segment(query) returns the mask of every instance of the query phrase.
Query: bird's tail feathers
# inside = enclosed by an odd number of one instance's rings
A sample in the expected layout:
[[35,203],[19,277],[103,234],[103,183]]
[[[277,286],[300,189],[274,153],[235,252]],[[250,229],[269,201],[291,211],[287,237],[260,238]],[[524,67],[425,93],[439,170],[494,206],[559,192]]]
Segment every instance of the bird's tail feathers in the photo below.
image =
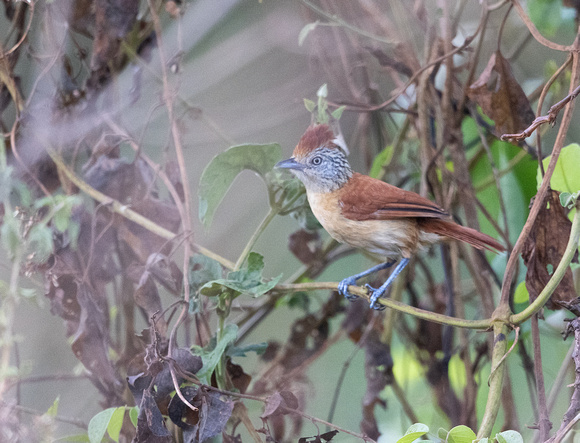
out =
[[436,234],[465,242],[478,249],[486,249],[495,252],[500,252],[505,250],[504,246],[493,238],[488,235],[471,228],[462,226],[451,221],[436,219],[421,219],[420,223],[424,231]]

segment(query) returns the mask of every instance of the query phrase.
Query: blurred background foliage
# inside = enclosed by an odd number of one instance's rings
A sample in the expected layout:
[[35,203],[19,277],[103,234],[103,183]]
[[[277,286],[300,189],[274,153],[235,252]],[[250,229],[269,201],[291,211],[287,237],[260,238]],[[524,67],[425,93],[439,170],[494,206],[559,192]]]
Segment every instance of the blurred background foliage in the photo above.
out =
[[[549,155],[558,131],[546,124],[524,142],[500,141],[501,134],[520,132],[568,93],[572,67],[567,63],[537,106],[543,87],[565,62],[568,54],[538,43],[511,2],[441,1],[214,0],[171,1],[97,0],[16,2],[4,0],[0,23],[0,199],[1,209],[0,294],[1,300],[0,433],[2,441],[48,441],[76,434],[79,440],[154,441],[197,441],[214,434],[200,425],[203,417],[223,415],[230,421],[209,420],[222,441],[292,441],[325,433],[326,426],[309,417],[330,421],[340,429],[331,441],[355,441],[361,433],[381,442],[397,441],[414,421],[427,424],[435,441],[438,429],[464,424],[476,431],[486,406],[491,342],[489,334],[448,328],[400,314],[373,314],[364,301],[348,304],[330,290],[296,291],[283,285],[337,281],[369,266],[370,258],[332,243],[309,214],[300,185],[270,167],[289,154],[310,122],[313,104],[325,104],[329,112],[345,107],[339,120],[354,169],[431,197],[465,224],[492,235],[511,248],[522,230],[538,187],[538,158]],[[391,292],[406,304],[469,319],[489,318],[498,302],[507,254],[481,256],[450,246],[423,253]],[[526,321],[508,361],[509,374],[495,431],[515,428],[528,442],[537,437],[538,408],[531,327]],[[564,310],[545,310],[539,329],[550,420],[557,429],[570,402],[566,386],[574,380],[569,343],[562,340]],[[530,0],[521,7],[542,35],[561,45],[572,45],[577,33],[578,5],[557,0]],[[265,402],[224,396],[188,386],[189,400],[212,405],[189,420],[198,427],[179,429],[183,404],[172,409],[174,366],[161,358],[169,355],[178,366],[221,389],[269,399]],[[527,306],[526,267],[521,260],[509,293],[515,312]],[[169,416],[164,426],[139,419],[134,405]],[[565,144],[578,140],[578,125],[570,125]],[[566,164],[573,167],[578,148],[569,146]],[[210,206],[213,220],[199,220]],[[283,407],[300,410],[305,415],[287,414]],[[139,214],[154,224],[145,228]],[[153,379],[156,393],[146,389]]]

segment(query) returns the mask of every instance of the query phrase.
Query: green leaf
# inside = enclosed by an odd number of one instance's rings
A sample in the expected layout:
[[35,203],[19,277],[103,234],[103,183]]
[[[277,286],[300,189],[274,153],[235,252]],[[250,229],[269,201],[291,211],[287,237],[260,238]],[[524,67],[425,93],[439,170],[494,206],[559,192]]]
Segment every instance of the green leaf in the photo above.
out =
[[331,114],[334,119],[339,120],[342,115],[342,114],[346,108],[347,107],[343,105],[333,111]]
[[59,210],[55,213],[53,219],[55,228],[60,232],[64,232],[67,230],[70,220],[71,215],[72,207],[66,205]]
[[249,144],[234,146],[213,158],[203,171],[200,181],[199,190],[199,217],[206,228],[210,226],[217,208],[236,177],[242,171],[248,169],[258,173],[265,181],[265,176],[275,165],[281,159],[282,151],[279,144]]
[[55,417],[57,414],[60,398],[61,397],[57,397],[53,403],[49,408],[45,414],[51,417]]
[[61,442],[66,443],[85,443],[90,442],[88,435],[86,433],[84,434],[77,434],[75,435],[62,437],[55,440],[53,440],[53,443]]
[[559,196],[561,205],[566,208],[571,209],[573,208],[576,202],[580,196],[580,191],[572,194],[567,192],[562,192]]
[[447,443],[473,443],[471,442],[477,438],[475,432],[468,427],[464,425],[460,425],[455,427],[450,430],[447,436]]
[[383,166],[389,164],[393,156],[394,150],[392,145],[389,145],[378,154],[375,158],[371,167],[369,174],[372,178],[377,178]]
[[110,419],[107,427],[107,431],[111,439],[116,442],[119,442],[119,438],[123,422],[126,407],[117,407],[114,411]]
[[497,441],[498,439],[498,443],[522,443],[524,442],[523,438],[520,433],[514,430],[509,430],[498,433],[496,436]]
[[408,428],[404,436],[397,440],[397,443],[413,443],[416,439],[421,437],[429,432],[429,427],[422,423],[415,423]]
[[308,112],[312,113],[316,107],[316,103],[313,101],[305,98],[304,101],[305,108],[309,111]]
[[264,281],[262,277],[262,272],[264,265],[262,256],[256,252],[251,252],[248,257],[246,268],[238,271],[229,272],[227,279],[218,279],[207,283],[200,288],[200,293],[206,296],[218,296],[227,292],[232,299],[244,293],[257,297],[271,290],[278,282],[282,276],[282,274],[268,281]]
[[258,355],[262,355],[265,351],[268,345],[267,341],[266,342],[258,343],[245,345],[240,347],[234,346],[229,347],[228,352],[227,350],[227,355],[231,357],[246,357],[247,352],[254,352]]
[[555,35],[556,32],[564,32],[564,29],[571,28],[574,14],[567,13],[567,8],[563,8],[562,3],[555,0],[529,0],[526,2],[529,13],[531,19],[542,34],[549,38]]
[[200,254],[197,254],[190,258],[189,265],[189,280],[192,293],[195,293],[201,286],[210,281],[218,279],[222,276],[222,267],[218,261]]
[[303,43],[306,38],[311,31],[312,31],[318,26],[319,22],[317,20],[316,22],[310,23],[304,26],[301,30],[298,36],[298,43],[301,47]]
[[10,256],[14,256],[16,254],[21,242],[19,223],[12,213],[4,214],[2,226],[0,228],[0,238],[3,246],[10,255]]
[[[551,178],[550,185],[552,189],[562,192],[575,193],[580,191],[580,144],[573,143],[563,148],[558,159],[554,172]],[[547,168],[551,158],[550,155],[543,160],[544,169]],[[540,170],[538,166],[537,177],[537,182],[539,187],[542,179]]]
[[525,284],[525,281],[521,281],[518,285],[515,291],[514,296],[514,303],[524,303],[529,301],[529,293]]
[[53,251],[53,241],[52,230],[44,224],[37,224],[31,228],[28,235],[28,239],[31,249],[35,251],[35,260],[38,262],[42,262],[48,258]]
[[237,337],[238,327],[234,324],[228,324],[225,328],[219,341],[215,345],[214,347],[208,350],[204,349],[199,352],[199,354],[203,362],[203,366],[201,369],[196,375],[203,383],[208,384],[212,374],[229,344],[234,342]]
[[88,436],[91,443],[100,443],[103,439],[108,426],[112,416],[117,408],[109,408],[100,412],[93,417],[90,421],[88,427]]
[[134,426],[136,429],[138,421],[139,409],[136,405],[129,410],[129,415],[131,422]]
[[447,437],[449,432],[443,428],[439,428],[437,432],[438,439],[439,438],[443,440],[446,441]]

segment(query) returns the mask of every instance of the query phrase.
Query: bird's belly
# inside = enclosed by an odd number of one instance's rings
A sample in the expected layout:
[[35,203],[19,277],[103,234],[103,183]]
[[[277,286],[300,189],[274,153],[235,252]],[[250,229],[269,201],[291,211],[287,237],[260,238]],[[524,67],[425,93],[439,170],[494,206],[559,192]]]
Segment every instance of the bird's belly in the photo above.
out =
[[348,219],[342,215],[337,200],[330,199],[323,194],[310,193],[308,196],[312,211],[325,230],[336,240],[354,247],[363,249],[375,255],[382,257],[393,258],[401,256],[410,257],[421,245],[431,243],[437,240],[438,236],[432,234],[432,238],[427,238],[422,234],[420,234],[415,220],[407,218],[384,220],[354,220]]

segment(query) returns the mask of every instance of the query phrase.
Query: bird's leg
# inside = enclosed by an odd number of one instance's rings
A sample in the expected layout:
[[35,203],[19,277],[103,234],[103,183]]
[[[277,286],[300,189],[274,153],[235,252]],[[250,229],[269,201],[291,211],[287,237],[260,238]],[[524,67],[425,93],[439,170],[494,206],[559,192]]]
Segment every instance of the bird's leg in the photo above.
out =
[[377,305],[376,302],[386,291],[391,284],[400,273],[407,265],[409,262],[409,258],[402,258],[397,266],[390,275],[386,281],[386,282],[377,289],[373,288],[369,285],[364,285],[373,292],[370,298],[370,307],[377,310],[381,310],[385,309],[384,305],[380,304]]
[[356,285],[356,281],[361,278],[368,275],[381,270],[388,268],[396,262],[394,261],[390,262],[387,262],[374,266],[369,269],[365,271],[350,277],[343,279],[338,285],[338,290],[339,294],[343,295],[349,300],[354,300],[358,298],[358,297],[348,292],[348,285]]

